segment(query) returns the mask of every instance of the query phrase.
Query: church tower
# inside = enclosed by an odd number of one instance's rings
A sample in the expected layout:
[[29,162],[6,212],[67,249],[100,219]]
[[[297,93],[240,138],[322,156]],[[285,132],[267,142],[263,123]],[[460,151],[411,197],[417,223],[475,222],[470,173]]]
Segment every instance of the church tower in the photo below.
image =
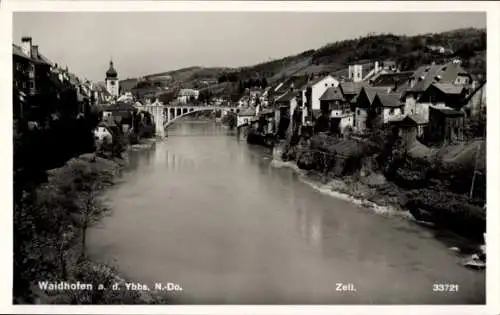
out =
[[107,90],[112,96],[117,97],[119,96],[119,83],[117,73],[113,66],[113,62],[111,60],[109,68],[106,73],[106,77],[105,81]]

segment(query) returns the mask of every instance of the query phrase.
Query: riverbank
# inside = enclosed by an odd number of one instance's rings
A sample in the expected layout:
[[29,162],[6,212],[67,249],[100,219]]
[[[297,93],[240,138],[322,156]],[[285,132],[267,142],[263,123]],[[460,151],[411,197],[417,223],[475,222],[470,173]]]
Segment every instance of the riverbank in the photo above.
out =
[[[128,151],[149,149],[156,143],[157,139],[141,139],[139,144],[127,146],[119,157],[102,157],[102,152],[83,154],[68,161],[61,167],[47,171],[48,182],[38,187],[35,194],[27,197],[23,204],[17,208],[15,221],[22,226],[22,230],[31,230],[33,234],[25,236],[17,242],[23,254],[22,264],[16,267],[20,277],[26,284],[23,296],[14,296],[14,304],[165,304],[166,300],[163,296],[152,291],[127,290],[125,284],[130,282],[116,268],[93,261],[86,253],[86,238],[87,228],[98,222],[111,213],[101,195],[107,189],[114,185],[122,170],[128,163]],[[44,283],[59,284],[77,284],[90,289],[54,289],[44,287]],[[120,288],[116,290],[112,289],[117,283]],[[76,200],[87,200],[82,204]]]
[[[453,192],[445,188],[443,184],[438,180],[426,185],[404,186],[398,185],[398,181],[387,178],[387,174],[373,166],[372,159],[360,159],[359,163],[350,159],[348,150],[342,148],[344,154],[334,155],[341,150],[338,146],[331,157],[325,157],[325,152],[315,152],[310,143],[306,144],[301,142],[293,146],[282,143],[274,149],[274,166],[289,167],[300,173],[303,180],[315,189],[341,199],[348,200],[357,205],[369,208],[378,213],[407,218],[438,231],[447,231],[467,240],[463,242],[474,245],[464,245],[464,249],[469,252],[476,252],[477,248],[483,241],[483,234],[485,230],[486,215],[484,209],[476,204],[470,203],[466,195]],[[403,166],[399,171],[404,172],[408,170]],[[351,173],[344,170],[355,168]]]

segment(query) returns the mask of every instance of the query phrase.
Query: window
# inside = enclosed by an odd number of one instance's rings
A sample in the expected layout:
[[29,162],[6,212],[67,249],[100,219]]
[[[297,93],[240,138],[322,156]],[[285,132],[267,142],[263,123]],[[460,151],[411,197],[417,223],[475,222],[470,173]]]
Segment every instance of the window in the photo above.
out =
[[391,108],[389,112],[390,115],[394,115],[395,110],[392,108]]
[[34,85],[35,87],[34,82],[35,81],[30,81],[29,83],[29,87],[30,89],[34,89]]
[[329,86],[327,85],[329,84],[325,83],[325,87]]

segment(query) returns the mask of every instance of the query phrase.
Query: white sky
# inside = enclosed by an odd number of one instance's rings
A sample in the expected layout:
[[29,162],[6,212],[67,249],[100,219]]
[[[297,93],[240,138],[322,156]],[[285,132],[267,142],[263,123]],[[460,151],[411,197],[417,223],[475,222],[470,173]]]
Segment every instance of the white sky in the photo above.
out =
[[403,34],[411,35],[432,32],[437,32],[466,27],[486,28],[486,14],[474,12],[432,13],[361,13],[343,13],[338,12],[320,13],[242,12],[137,12],[45,12],[41,13],[17,12],[13,14],[13,42],[19,44],[22,36],[32,36],[34,45],[39,45],[40,51],[52,61],[69,67],[71,71],[82,77],[97,81],[103,80],[112,56],[120,79],[192,66],[246,66],[320,47],[331,42],[365,35],[369,32]]

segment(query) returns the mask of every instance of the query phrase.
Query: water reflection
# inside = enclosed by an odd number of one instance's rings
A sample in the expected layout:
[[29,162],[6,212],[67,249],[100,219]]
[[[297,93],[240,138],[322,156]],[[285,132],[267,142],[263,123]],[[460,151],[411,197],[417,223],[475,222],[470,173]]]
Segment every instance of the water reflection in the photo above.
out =
[[[154,149],[130,152],[129,176],[111,197],[113,206],[116,210],[104,229],[92,232],[90,238],[93,250],[104,259],[116,256],[125,274],[138,280],[151,281],[177,281],[189,288],[184,295],[189,303],[284,303],[288,304],[365,302],[429,303],[444,302],[457,303],[484,299],[484,275],[468,272],[456,263],[456,258],[443,244],[428,236],[428,231],[405,221],[383,217],[318,192],[302,182],[296,174],[288,169],[271,167],[270,150],[237,142],[236,137],[226,137],[224,129],[212,124],[199,124],[175,124],[167,141],[157,144]],[[459,283],[461,291],[458,295],[435,296],[428,289],[439,279]],[[343,296],[333,294],[336,281],[356,282],[360,291],[367,294]]]

